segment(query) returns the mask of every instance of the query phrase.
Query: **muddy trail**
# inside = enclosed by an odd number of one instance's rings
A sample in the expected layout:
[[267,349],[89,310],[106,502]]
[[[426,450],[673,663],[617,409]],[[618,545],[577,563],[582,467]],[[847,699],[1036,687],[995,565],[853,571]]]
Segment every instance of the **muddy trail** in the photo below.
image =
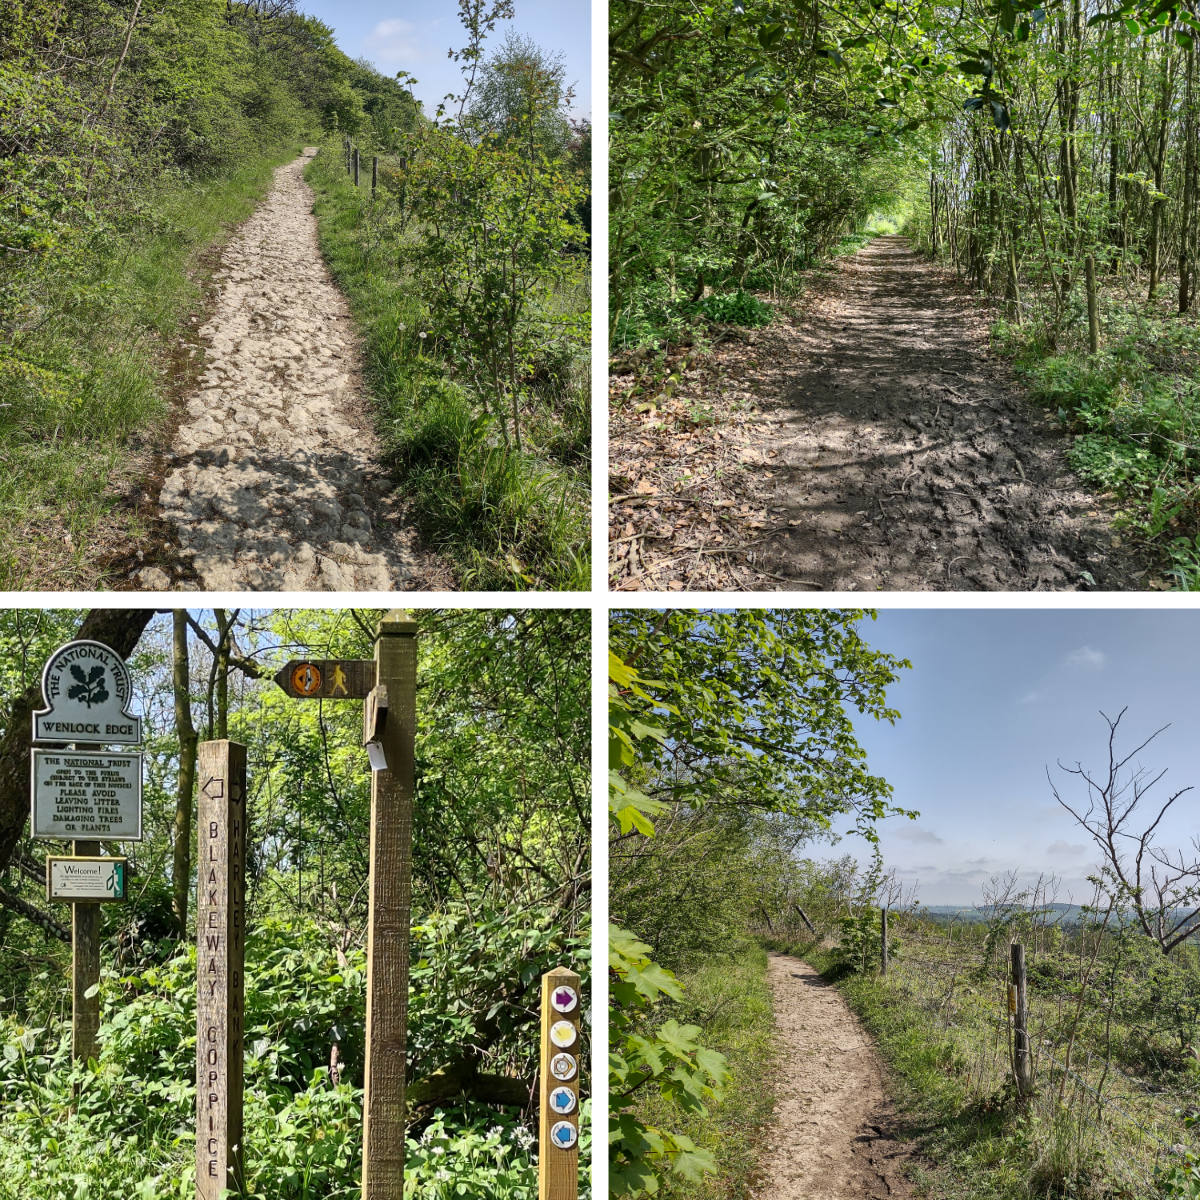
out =
[[886,1096],[883,1072],[874,1048],[837,990],[802,960],[782,954],[770,954],[768,972],[773,998],[779,1055],[776,1110],[756,1196],[774,1200],[906,1200],[913,1195],[902,1171],[911,1151],[890,1133],[893,1120]]
[[[638,436],[654,461],[651,485],[661,504],[635,496],[632,510],[614,512],[614,536],[637,541],[638,562],[617,564],[616,587],[842,590],[1113,590],[1147,587],[1147,563],[1111,528],[1112,506],[1083,486],[1064,458],[1069,441],[1052,416],[1029,401],[1005,362],[988,356],[988,315],[952,278],[914,253],[905,238],[880,237],[836,266],[796,316],[739,336],[716,353],[715,364],[683,373],[673,404],[613,440],[618,449]],[[694,426],[697,410],[715,421],[712,433]],[[671,439],[690,438],[692,448],[677,456]]]
[[185,586],[211,590],[392,590],[444,586],[447,572],[422,550],[388,484],[361,379],[360,355],[346,299],[333,283],[319,250],[312,192],[302,174],[315,151],[309,147],[300,158],[276,170],[270,193],[222,250],[211,284],[211,306],[198,332],[200,361],[192,383],[179,400],[173,444],[162,456],[159,507],[168,544],[156,564],[139,571],[134,586],[155,590]]

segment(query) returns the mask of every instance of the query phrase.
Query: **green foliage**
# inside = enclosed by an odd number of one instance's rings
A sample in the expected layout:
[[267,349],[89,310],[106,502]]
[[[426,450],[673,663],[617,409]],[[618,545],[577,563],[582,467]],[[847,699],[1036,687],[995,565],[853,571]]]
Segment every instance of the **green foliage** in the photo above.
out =
[[446,130],[430,130],[408,148],[411,160],[406,183],[420,212],[423,233],[409,254],[436,332],[454,366],[470,380],[487,416],[497,421],[503,443],[521,449],[523,410],[526,406],[527,381],[534,377],[539,347],[569,332],[583,349],[587,331],[580,314],[556,312],[551,300],[556,292],[579,285],[587,264],[568,249],[585,244],[586,233],[569,219],[583,194],[583,183],[565,162],[502,147],[489,139],[476,146]]
[[[541,195],[527,214],[517,190],[532,170],[564,178],[562,164],[531,167],[517,153],[486,144],[473,146],[447,131],[423,129],[403,140],[410,157],[382,162],[380,193],[374,201],[354,188],[339,162],[341,150],[328,143],[308,170],[318,194],[317,212],[323,251],[365,331],[371,383],[381,403],[381,431],[401,485],[430,541],[454,559],[462,586],[475,588],[586,587],[590,580],[587,480],[590,442],[584,265],[578,255],[560,254],[539,273],[533,259],[549,250],[552,227],[563,230],[566,198],[579,195],[575,182],[556,198]],[[525,248],[496,239],[495,221]]]
[[656,1194],[661,1172],[669,1172],[692,1183],[717,1167],[712,1155],[686,1135],[645,1123],[630,1107],[640,1089],[651,1084],[671,1108],[705,1117],[707,1100],[719,1097],[728,1074],[724,1056],[698,1042],[701,1031],[698,1025],[681,1025],[672,1018],[649,1030],[650,1013],[664,996],[679,1000],[683,994],[673,974],[649,959],[650,948],[623,929],[609,927],[610,1007],[610,1192],[614,1197]]
[[670,4],[652,6],[621,0],[610,5],[610,235],[612,334],[618,347],[649,345],[681,336],[683,307],[708,287],[723,290],[796,290],[803,271],[833,250],[844,232],[860,225],[874,209],[890,207],[907,182],[922,174],[912,154],[927,103],[916,93],[917,61],[946,55],[916,22],[875,29],[871,13],[794,9],[778,5]]
[[[703,1007],[684,993],[668,962],[703,974],[742,937],[756,909],[766,912],[767,890],[777,884],[798,841],[827,832],[835,816],[853,812],[858,829],[870,838],[874,820],[889,809],[887,783],[868,773],[846,707],[891,721],[899,714],[886,706],[886,689],[906,662],[867,648],[856,631],[860,613],[794,610],[717,612],[636,610],[613,612],[610,624],[610,892],[613,917],[629,927],[610,929],[610,1165],[615,1196],[715,1194],[718,1162],[707,1114],[723,1093],[730,1070],[725,1055],[708,1044],[712,1013],[701,1023],[680,1018]],[[731,1098],[724,1119],[738,1126],[740,1113],[770,1105],[761,1088]],[[744,1141],[740,1168],[722,1156],[723,1178],[750,1170]],[[762,1004],[757,1021],[769,1023],[769,1007]]]
[[[1200,492],[1197,488],[1200,449],[1200,375],[1184,365],[1199,349],[1194,332],[1167,329],[1156,321],[1142,321],[1097,357],[1071,352],[1047,355],[1038,343],[1023,343],[1008,329],[998,330],[1002,343],[1018,348],[1018,367],[1030,384],[1035,398],[1053,408],[1062,422],[1076,434],[1067,458],[1084,479],[1117,497],[1125,507],[1123,521],[1143,540],[1159,546],[1173,559],[1176,583],[1185,589],[1196,586],[1193,556],[1189,551],[1196,522],[1200,517]],[[1179,368],[1164,372],[1164,352],[1179,354]]]
[[768,325],[774,316],[771,307],[752,295],[740,291],[733,294],[715,294],[702,298],[694,308],[713,322],[751,327]]
[[666,736],[640,740],[638,758],[651,773],[672,769],[657,798],[694,807],[720,805],[788,813],[803,820],[814,833],[829,830],[835,817],[849,813],[864,836],[872,837],[872,823],[891,811],[889,784],[869,772],[846,706],[874,719],[894,722],[900,714],[886,704],[886,691],[909,662],[870,648],[859,633],[859,623],[872,614],[859,610],[744,610],[725,612],[709,610],[615,610],[610,633],[613,653],[629,662],[636,653],[638,670],[659,681],[675,708],[660,713],[653,700],[632,696],[630,711],[662,725]]
[[322,23],[287,11],[270,18],[245,5],[186,0],[159,6],[102,0],[84,5],[35,0],[1,0],[0,69],[0,453],[6,464],[0,491],[0,581],[7,587],[101,587],[128,564],[113,560],[149,533],[124,495],[166,412],[173,351],[200,292],[199,255],[246,215],[268,186],[272,166],[296,156],[298,139],[340,95],[369,110],[370,120],[400,125],[411,119],[413,100],[402,88],[345,58]]
[[[1185,1151],[1180,1157],[1181,1161],[1165,1163],[1157,1172],[1155,1182],[1159,1190],[1162,1200],[1196,1200],[1200,1195],[1200,1155]],[[1198,1122],[1195,1114],[1187,1114],[1184,1118],[1184,1126],[1190,1129],[1195,1127]]]
[[[406,1194],[430,1200],[464,1195],[529,1200],[536,1194],[536,1112],[528,1111],[527,1088],[537,1068],[541,973],[568,964],[589,984],[590,616],[586,611],[470,609],[420,613],[419,696],[408,1044],[410,1118]],[[319,657],[370,657],[377,612],[308,610],[227,613],[242,666],[226,681],[228,734],[250,749],[246,979],[246,1141],[251,1200],[348,1200],[359,1192],[366,980],[364,946],[371,776],[362,751],[361,705],[341,702],[301,703],[287,698],[270,678],[282,661],[300,652]],[[113,1193],[160,1198],[194,1196],[195,960],[193,919],[185,939],[178,936],[169,881],[180,748],[171,705],[171,622],[155,617],[129,663],[146,722],[145,840],[129,848],[131,900],[104,908],[99,1059],[87,1068],[69,1063],[69,948],[6,907],[0,909],[0,1081],[7,1116],[0,1133],[0,1195],[62,1200]],[[0,695],[10,699],[38,676],[46,651],[77,631],[77,612],[8,612],[0,622]],[[190,649],[194,725],[211,737],[222,703],[210,645],[220,623],[197,611]],[[48,907],[28,872],[46,846],[23,839],[0,884],[36,908]],[[590,1089],[586,1055],[580,1081]]]
[[703,1027],[705,1042],[727,1060],[727,1078],[720,1095],[707,1099],[703,1112],[684,1112],[650,1089],[641,1092],[636,1112],[641,1119],[655,1128],[669,1119],[675,1129],[712,1157],[715,1169],[694,1180],[666,1172],[660,1175],[658,1195],[671,1200],[718,1200],[747,1193],[760,1167],[762,1130],[771,1120],[775,1102],[773,1082],[775,1047],[773,1007],[765,972],[766,954],[759,946],[737,944],[706,960],[680,980],[685,992],[682,1001],[664,1002],[676,1020]]
[[564,112],[571,97],[566,85],[566,70],[562,57],[545,52],[532,40],[510,31],[497,51],[483,63],[472,94],[465,125],[472,138],[488,138],[516,149],[531,158],[543,157],[551,161],[565,157],[572,134],[571,126]]

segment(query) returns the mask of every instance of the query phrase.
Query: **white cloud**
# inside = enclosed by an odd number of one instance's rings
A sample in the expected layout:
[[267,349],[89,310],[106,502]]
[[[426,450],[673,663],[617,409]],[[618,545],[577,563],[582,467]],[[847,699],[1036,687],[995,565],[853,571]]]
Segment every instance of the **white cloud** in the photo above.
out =
[[1068,858],[1077,859],[1085,856],[1089,849],[1086,844],[1078,843],[1069,843],[1063,840],[1057,840],[1049,845],[1046,850],[1049,855],[1058,858]]
[[1067,666],[1092,670],[1101,670],[1107,662],[1107,656],[1101,651],[1085,645],[1070,652],[1064,660]]
[[944,844],[944,839],[935,833],[919,828],[906,827],[896,831],[896,836],[902,840],[917,844]]
[[1035,689],[1027,692],[1021,697],[1019,703],[1023,705],[1030,705],[1039,702],[1042,698],[1042,693]]
[[380,65],[410,66],[423,59],[424,54],[417,37],[417,26],[412,22],[402,19],[389,19],[377,23],[363,43],[363,55]]

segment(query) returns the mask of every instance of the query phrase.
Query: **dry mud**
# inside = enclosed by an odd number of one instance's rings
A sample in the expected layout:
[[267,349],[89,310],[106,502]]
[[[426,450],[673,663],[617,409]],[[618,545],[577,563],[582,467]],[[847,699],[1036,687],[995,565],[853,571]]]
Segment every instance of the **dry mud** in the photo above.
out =
[[347,302],[333,282],[319,251],[312,191],[303,178],[303,168],[316,151],[309,147],[300,158],[276,171],[269,195],[223,250],[213,282],[213,304],[199,332],[204,356],[196,385],[183,399],[173,449],[166,455],[159,507],[174,546],[169,562],[142,570],[137,585],[152,589],[187,586],[211,590],[391,590],[426,586],[427,564],[389,493],[360,380],[360,359]]
[[1066,440],[1049,415],[1031,406],[1004,365],[987,356],[987,323],[974,302],[912,251],[904,237],[880,237],[842,264],[833,289],[806,315],[793,361],[774,365],[778,390],[763,408],[774,419],[769,461],[774,477],[770,502],[778,521],[759,559],[775,585],[836,590],[1047,590],[1144,587],[1142,566],[1112,532],[1104,502],[1084,489],[1065,461]]
[[883,1072],[875,1050],[840,994],[803,960],[780,954],[769,956],[769,980],[773,995],[779,1057],[776,1114],[756,1196],[764,1200],[904,1200],[913,1195],[902,1172],[910,1151],[889,1134],[891,1115],[886,1096]]

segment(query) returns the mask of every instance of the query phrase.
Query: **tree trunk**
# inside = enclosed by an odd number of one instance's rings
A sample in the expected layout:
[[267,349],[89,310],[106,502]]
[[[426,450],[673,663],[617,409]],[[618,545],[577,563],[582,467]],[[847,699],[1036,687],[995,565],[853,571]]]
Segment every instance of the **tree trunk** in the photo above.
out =
[[1194,233],[1194,212],[1196,192],[1196,135],[1193,100],[1195,52],[1191,47],[1186,50],[1186,94],[1184,110],[1184,155],[1179,240],[1179,270],[1178,311],[1182,315],[1191,309],[1192,244]]

